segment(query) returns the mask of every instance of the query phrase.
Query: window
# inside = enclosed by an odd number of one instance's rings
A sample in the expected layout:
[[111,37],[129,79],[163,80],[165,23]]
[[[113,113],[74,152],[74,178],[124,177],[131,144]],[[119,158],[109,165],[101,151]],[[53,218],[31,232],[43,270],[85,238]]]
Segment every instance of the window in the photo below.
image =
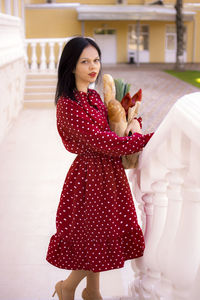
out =
[[105,28],[107,29],[103,28],[99,28],[94,30],[94,34],[97,34],[95,35],[100,34],[115,34],[116,32],[116,30],[114,29],[109,29]]
[[[140,26],[139,43],[139,49],[140,51],[149,50],[149,29],[148,25],[142,25]],[[136,51],[137,49],[137,40],[136,25],[129,25],[128,34],[128,46],[129,50]]]
[[[172,51],[176,51],[176,43],[177,45],[176,36],[176,26],[174,25],[167,25],[166,28],[166,50]],[[183,44],[184,42],[183,48],[185,52],[186,48],[186,28],[185,25],[183,29],[184,31],[183,36],[184,34],[183,40],[184,38]]]

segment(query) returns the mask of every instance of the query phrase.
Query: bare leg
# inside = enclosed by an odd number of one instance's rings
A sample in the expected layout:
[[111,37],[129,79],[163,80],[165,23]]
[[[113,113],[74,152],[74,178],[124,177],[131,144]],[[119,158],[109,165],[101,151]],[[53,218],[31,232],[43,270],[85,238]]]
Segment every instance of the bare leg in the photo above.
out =
[[62,290],[63,300],[74,300],[74,297],[76,288],[82,279],[86,277],[89,271],[81,270],[73,270],[70,274],[66,280],[64,280],[62,285],[63,289]]
[[88,295],[90,299],[102,299],[102,297],[99,289],[100,281],[99,283],[100,276],[100,272],[96,272],[88,271],[87,279],[87,283],[86,287]]

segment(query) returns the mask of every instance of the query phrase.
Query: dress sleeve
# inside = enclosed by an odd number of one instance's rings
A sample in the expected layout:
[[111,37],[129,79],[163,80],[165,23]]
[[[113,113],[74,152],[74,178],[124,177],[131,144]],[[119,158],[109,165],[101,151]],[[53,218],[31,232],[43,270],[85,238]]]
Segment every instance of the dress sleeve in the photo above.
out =
[[63,139],[72,138],[76,141],[83,144],[88,151],[97,152],[105,155],[114,156],[119,156],[126,155],[141,151],[142,149],[147,143],[153,134],[153,133],[144,135],[136,133],[129,137],[119,137],[115,132],[111,131],[102,131],[95,125],[90,117],[81,106],[74,101],[68,98],[61,98],[57,104],[57,126],[59,133]]

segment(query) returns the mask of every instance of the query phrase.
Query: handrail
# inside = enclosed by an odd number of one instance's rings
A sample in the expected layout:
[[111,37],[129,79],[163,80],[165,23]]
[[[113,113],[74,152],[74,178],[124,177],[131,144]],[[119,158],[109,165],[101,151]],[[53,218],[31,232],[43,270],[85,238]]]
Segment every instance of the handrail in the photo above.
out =
[[20,18],[0,13],[0,41],[1,39],[0,48],[0,67],[8,63],[25,56],[24,49],[24,36],[22,20]]
[[132,262],[136,274],[136,278],[131,287],[134,298],[139,300],[148,299],[158,300],[165,299],[181,300],[179,299],[195,300],[199,299],[200,293],[200,289],[198,279],[200,275],[200,161],[200,92],[186,95],[176,102],[151,139],[143,151],[140,157],[138,169],[130,172],[129,176],[133,184],[133,188],[136,192],[135,197],[142,208],[142,215],[144,220],[145,242],[146,246],[144,256]]

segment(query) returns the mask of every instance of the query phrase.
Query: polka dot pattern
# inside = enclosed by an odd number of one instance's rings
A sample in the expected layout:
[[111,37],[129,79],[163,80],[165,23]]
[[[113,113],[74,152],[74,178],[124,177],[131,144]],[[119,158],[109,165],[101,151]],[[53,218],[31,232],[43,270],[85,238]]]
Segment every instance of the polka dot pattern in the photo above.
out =
[[135,134],[129,137],[119,137],[111,131],[108,122],[107,110],[96,90],[89,90],[88,93],[80,92],[75,92],[76,101],[61,96],[57,104],[57,127],[65,147],[68,151],[78,154],[72,164],[65,179],[56,216],[56,233],[51,237],[46,258],[48,262],[59,268],[70,270],[90,270],[97,272],[120,268],[124,266],[126,260],[142,256],[145,247],[142,231],[138,223],[134,204],[129,184],[121,160],[121,155],[130,154],[142,150],[152,135]]

